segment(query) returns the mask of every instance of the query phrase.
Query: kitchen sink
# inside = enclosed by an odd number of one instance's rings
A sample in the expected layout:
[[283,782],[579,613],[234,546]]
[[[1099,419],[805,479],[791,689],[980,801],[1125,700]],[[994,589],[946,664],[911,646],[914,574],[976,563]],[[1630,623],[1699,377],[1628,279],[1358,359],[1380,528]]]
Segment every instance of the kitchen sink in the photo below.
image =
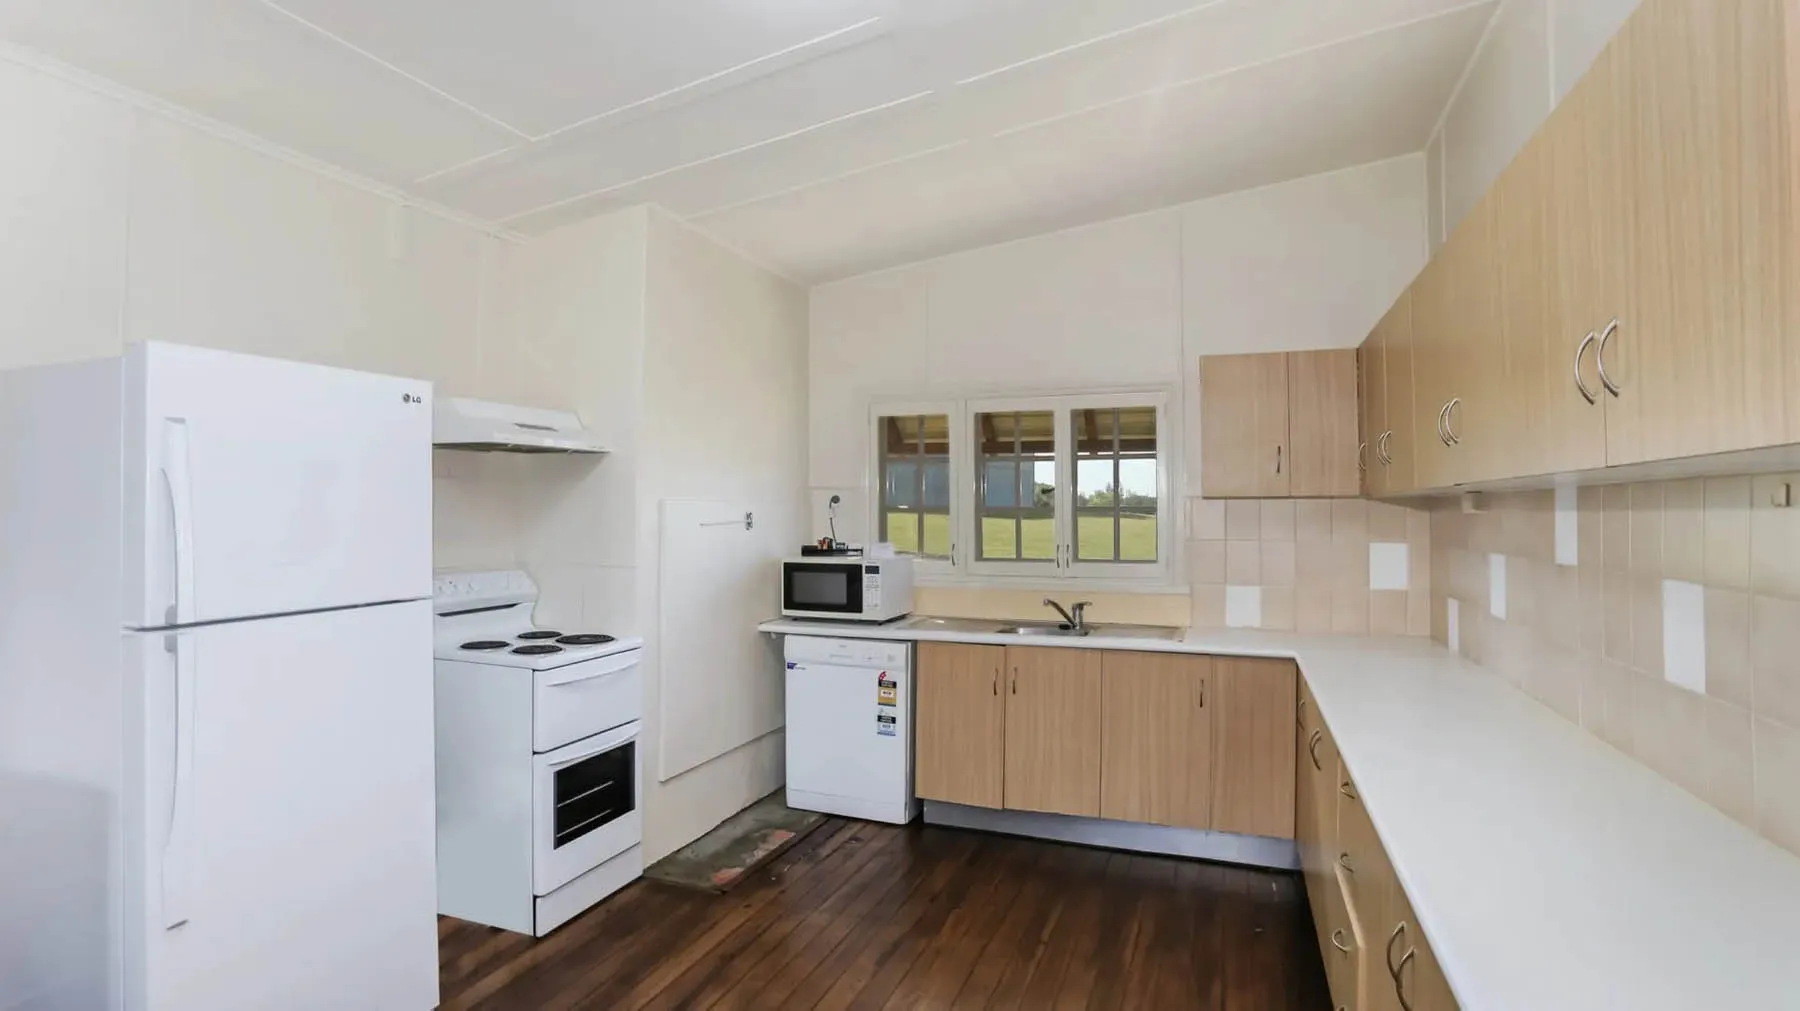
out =
[[1032,623],[1005,626],[996,630],[996,634],[1026,636],[1069,637],[1079,637],[1091,634],[1094,630],[1093,625],[1077,629],[1066,624],[1054,623]]

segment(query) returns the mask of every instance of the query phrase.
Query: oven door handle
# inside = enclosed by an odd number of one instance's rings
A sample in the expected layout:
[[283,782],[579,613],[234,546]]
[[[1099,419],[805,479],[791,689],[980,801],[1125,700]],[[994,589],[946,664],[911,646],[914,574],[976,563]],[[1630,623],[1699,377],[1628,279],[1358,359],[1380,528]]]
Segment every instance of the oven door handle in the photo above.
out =
[[576,665],[580,672],[543,682],[543,687],[557,687],[618,673],[638,664],[641,658],[641,650],[635,649],[610,657],[601,658]]
[[564,757],[555,757],[543,767],[545,771],[552,771],[566,767],[615,749],[636,739],[640,724],[638,720],[621,726],[567,746],[544,757],[558,756],[562,752],[574,748],[580,748],[578,753]]

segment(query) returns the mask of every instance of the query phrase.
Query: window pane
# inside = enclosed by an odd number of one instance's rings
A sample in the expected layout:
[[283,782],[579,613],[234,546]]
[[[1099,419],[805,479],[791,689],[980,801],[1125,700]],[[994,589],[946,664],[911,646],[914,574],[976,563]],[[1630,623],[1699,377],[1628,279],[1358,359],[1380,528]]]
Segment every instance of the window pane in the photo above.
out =
[[1084,561],[1155,562],[1158,556],[1156,518],[1158,483],[1156,448],[1156,411],[1152,406],[1110,409],[1084,409],[1071,412],[1070,420],[1075,442],[1076,486],[1073,498],[1077,509],[1076,559]]
[[1052,411],[983,413],[975,416],[976,461],[982,484],[978,499],[978,557],[985,560],[1030,561],[1053,561],[1056,557],[1055,521],[1056,493],[1055,415]]
[[877,418],[879,447],[878,472],[881,476],[880,539],[893,544],[897,551],[927,558],[949,558],[949,419],[947,415],[915,415]]

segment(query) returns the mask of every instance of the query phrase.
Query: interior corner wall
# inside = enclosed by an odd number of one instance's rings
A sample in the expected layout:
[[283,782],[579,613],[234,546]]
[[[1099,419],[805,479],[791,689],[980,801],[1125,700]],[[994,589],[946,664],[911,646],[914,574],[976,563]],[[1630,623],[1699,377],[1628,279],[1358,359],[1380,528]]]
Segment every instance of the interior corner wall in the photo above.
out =
[[1488,189],[1558,103],[1574,85],[1642,0],[1502,0],[1487,34],[1473,58],[1462,83],[1446,109],[1443,124],[1431,143],[1441,151],[1433,196],[1443,210],[1431,241],[1434,250]]
[[[752,552],[709,563],[708,572],[680,575],[743,587],[745,612],[772,616],[779,611],[775,561],[796,551],[806,531],[807,315],[805,292],[659,210],[648,211],[644,356],[636,503],[639,613],[647,644],[648,693],[640,753],[645,757],[645,858],[653,861],[691,841],[785,782],[783,670],[779,652],[747,624],[732,620],[680,631],[702,645],[687,655],[720,656],[719,669],[669,671],[661,664],[665,646],[657,632],[661,589],[659,505],[665,499],[692,499],[740,504],[755,513]],[[770,729],[746,741],[717,741],[718,756],[662,782],[655,773],[663,734],[663,691],[705,691],[717,684],[719,700],[734,698],[749,709],[747,724]]]

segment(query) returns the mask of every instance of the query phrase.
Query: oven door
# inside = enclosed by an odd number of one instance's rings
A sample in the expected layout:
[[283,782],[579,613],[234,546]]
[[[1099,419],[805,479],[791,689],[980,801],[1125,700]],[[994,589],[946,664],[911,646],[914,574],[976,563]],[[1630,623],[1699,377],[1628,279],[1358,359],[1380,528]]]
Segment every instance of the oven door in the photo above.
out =
[[782,610],[786,615],[827,617],[841,615],[861,617],[864,612],[864,579],[863,566],[859,560],[851,565],[841,562],[784,562],[782,566]]
[[637,750],[638,722],[633,722],[534,757],[534,894],[542,897],[641,842],[641,815],[638,809],[640,778]]

